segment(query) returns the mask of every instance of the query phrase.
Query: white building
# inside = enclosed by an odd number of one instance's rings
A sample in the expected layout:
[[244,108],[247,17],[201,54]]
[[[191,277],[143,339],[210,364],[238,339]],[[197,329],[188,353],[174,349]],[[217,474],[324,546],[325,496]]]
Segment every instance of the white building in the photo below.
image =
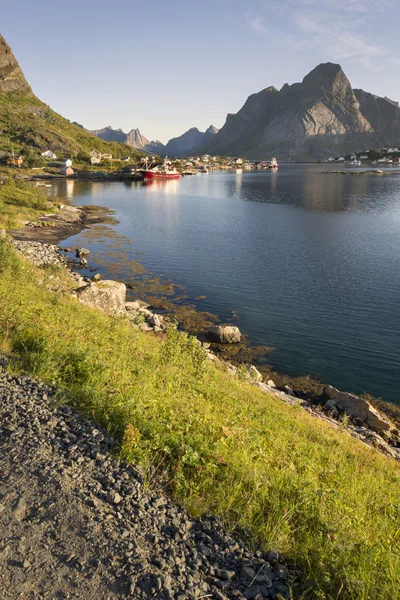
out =
[[46,152],[41,153],[41,156],[46,159],[53,160],[57,159],[57,157],[55,153],[50,150],[44,151]]
[[72,167],[72,161],[71,159],[67,159],[64,164],[65,167],[68,168]]

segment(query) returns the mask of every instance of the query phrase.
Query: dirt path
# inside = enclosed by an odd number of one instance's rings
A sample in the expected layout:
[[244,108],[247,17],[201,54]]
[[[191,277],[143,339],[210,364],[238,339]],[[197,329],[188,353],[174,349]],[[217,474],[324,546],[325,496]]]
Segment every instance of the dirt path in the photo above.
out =
[[137,599],[155,598],[162,600],[245,598],[275,599],[278,592],[289,598],[288,574],[275,553],[253,554],[227,534],[215,518],[192,521],[187,513],[158,491],[147,491],[137,468],[118,463],[109,452],[112,442],[92,423],[82,420],[69,408],[54,408],[54,390],[26,377],[10,377],[0,365],[0,599],[5,600],[28,599],[57,599],[102,600],[125,597]]

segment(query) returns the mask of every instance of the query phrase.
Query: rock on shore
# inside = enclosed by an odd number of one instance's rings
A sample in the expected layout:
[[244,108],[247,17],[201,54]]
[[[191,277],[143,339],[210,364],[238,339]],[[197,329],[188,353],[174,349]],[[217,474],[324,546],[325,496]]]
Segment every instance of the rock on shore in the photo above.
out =
[[[289,598],[288,572],[275,552],[251,553],[240,541],[227,534],[217,519],[207,516],[196,521],[159,491],[149,491],[138,468],[119,463],[109,452],[114,443],[98,425],[82,419],[69,407],[56,408],[53,402],[55,390],[27,377],[7,375],[0,365],[0,549],[0,586],[2,599],[12,600],[29,594],[36,598],[73,598],[89,600],[109,600],[122,597],[134,599],[184,600],[200,598],[242,600],[246,598],[268,599]],[[162,489],[163,481],[152,489]]]

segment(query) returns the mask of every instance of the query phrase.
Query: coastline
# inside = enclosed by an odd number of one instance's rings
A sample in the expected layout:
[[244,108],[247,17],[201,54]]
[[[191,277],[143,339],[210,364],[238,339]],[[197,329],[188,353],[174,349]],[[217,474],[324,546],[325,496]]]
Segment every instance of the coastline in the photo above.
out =
[[[58,383],[66,395],[61,401],[102,425],[120,442],[121,457],[144,467],[149,483],[161,472],[171,494],[194,515],[219,514],[229,527],[238,527],[258,549],[279,551],[284,555],[300,594],[308,588],[327,590],[334,597],[352,560],[354,543],[361,549],[366,548],[364,539],[379,539],[384,528],[395,527],[381,507],[394,495],[398,478],[398,462],[388,458],[371,443],[360,443],[360,434],[346,421],[335,421],[292,396],[257,380],[255,375],[221,361],[192,338],[171,328],[166,334],[145,328],[143,333],[133,327],[129,317],[116,318],[84,306],[72,296],[82,276],[72,272],[74,282],[58,262],[47,261],[40,270],[7,251],[7,244],[0,242],[6,270],[0,284],[4,300],[3,318],[14,322],[9,345],[10,367],[22,381],[29,373],[46,384]],[[41,254],[66,261],[65,253],[53,246],[36,243],[35,257]],[[335,538],[320,538],[321,526],[335,531]],[[367,548],[353,568],[359,572],[368,554]],[[369,523],[368,529],[358,527],[360,517]],[[370,573],[368,578],[377,586],[378,574]],[[326,583],[326,572],[332,573],[332,582]],[[32,248],[33,242],[17,242]],[[319,561],[323,547],[325,559]],[[349,516],[343,523],[343,513]]]
[[[235,376],[240,373],[250,380],[256,373],[256,384],[264,390],[289,403],[299,404],[317,418],[321,418],[336,427],[343,416],[343,411],[333,412],[323,408],[327,401],[326,388],[330,386],[309,376],[293,377],[287,374],[277,372],[264,363],[260,365],[257,359],[266,356],[271,349],[266,347],[253,347],[243,335],[241,344],[222,344],[210,342],[207,336],[207,329],[220,323],[217,316],[197,311],[193,305],[181,305],[177,300],[183,297],[177,295],[173,286],[169,299],[154,297],[154,287],[146,295],[146,278],[139,288],[142,293],[138,302],[142,303],[147,322],[143,330],[163,334],[163,328],[158,327],[161,321],[175,321],[180,329],[196,336],[205,349],[209,359],[225,365],[229,372]],[[61,205],[59,214],[53,215],[45,215],[38,220],[46,225],[31,224],[8,233],[17,241],[37,242],[41,244],[60,244],[65,240],[96,224],[115,223],[112,211],[99,207],[94,207]],[[385,436],[381,438],[371,437],[368,431],[357,431],[357,418],[354,423],[350,422],[350,428],[354,425],[353,434],[366,443],[380,448],[383,453],[395,458],[397,451],[392,452],[391,448],[400,447],[400,437],[395,435],[387,448]],[[368,395],[361,395],[362,399],[377,409],[400,430],[400,407]],[[63,249],[62,263],[73,273],[78,284],[90,284],[90,278],[80,275],[79,271],[87,266],[87,259],[81,262],[66,255],[75,253],[75,249],[58,246],[60,253]],[[128,289],[128,300],[138,299],[130,290],[137,292],[134,285],[124,282]],[[100,266],[95,263],[89,267],[91,272],[98,271]],[[190,317],[183,324],[178,315],[184,314],[183,322],[189,311]],[[400,460],[400,450],[397,459]]]

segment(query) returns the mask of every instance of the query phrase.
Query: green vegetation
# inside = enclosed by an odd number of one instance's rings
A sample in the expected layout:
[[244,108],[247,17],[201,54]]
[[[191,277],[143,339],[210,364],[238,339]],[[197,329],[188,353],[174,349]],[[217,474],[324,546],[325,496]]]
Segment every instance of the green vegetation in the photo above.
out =
[[109,153],[118,159],[128,155],[134,157],[140,154],[131,147],[118,143],[104,141],[59,115],[38,99],[35,95],[28,91],[5,93],[0,92],[0,150],[19,152],[25,146],[29,146],[33,152],[35,149],[43,151],[49,149],[56,153],[73,157],[79,154],[86,155],[95,149],[103,153]]
[[[209,510],[221,516],[230,527],[240,527],[255,544],[283,552],[299,576],[294,597],[309,589],[305,597],[322,599],[395,600],[400,588],[400,470],[397,464],[312,416],[299,407],[292,407],[227,374],[224,369],[207,363],[202,350],[193,339],[172,329],[165,340],[134,330],[126,320],[111,318],[81,305],[67,294],[55,294],[46,289],[46,274],[18,258],[6,242],[0,240],[0,349],[13,355],[12,368],[56,384],[66,391],[63,400],[103,422],[121,443],[121,455],[128,460],[140,461],[148,475],[150,484],[155,470],[163,472],[169,482],[172,495],[196,515]],[[38,286],[38,278],[44,280],[44,285]]]
[[0,185],[0,228],[9,229],[20,226],[23,220],[31,220],[53,208],[44,194],[43,190],[36,188],[31,184],[21,181],[15,181],[11,179],[7,179],[4,183]]

